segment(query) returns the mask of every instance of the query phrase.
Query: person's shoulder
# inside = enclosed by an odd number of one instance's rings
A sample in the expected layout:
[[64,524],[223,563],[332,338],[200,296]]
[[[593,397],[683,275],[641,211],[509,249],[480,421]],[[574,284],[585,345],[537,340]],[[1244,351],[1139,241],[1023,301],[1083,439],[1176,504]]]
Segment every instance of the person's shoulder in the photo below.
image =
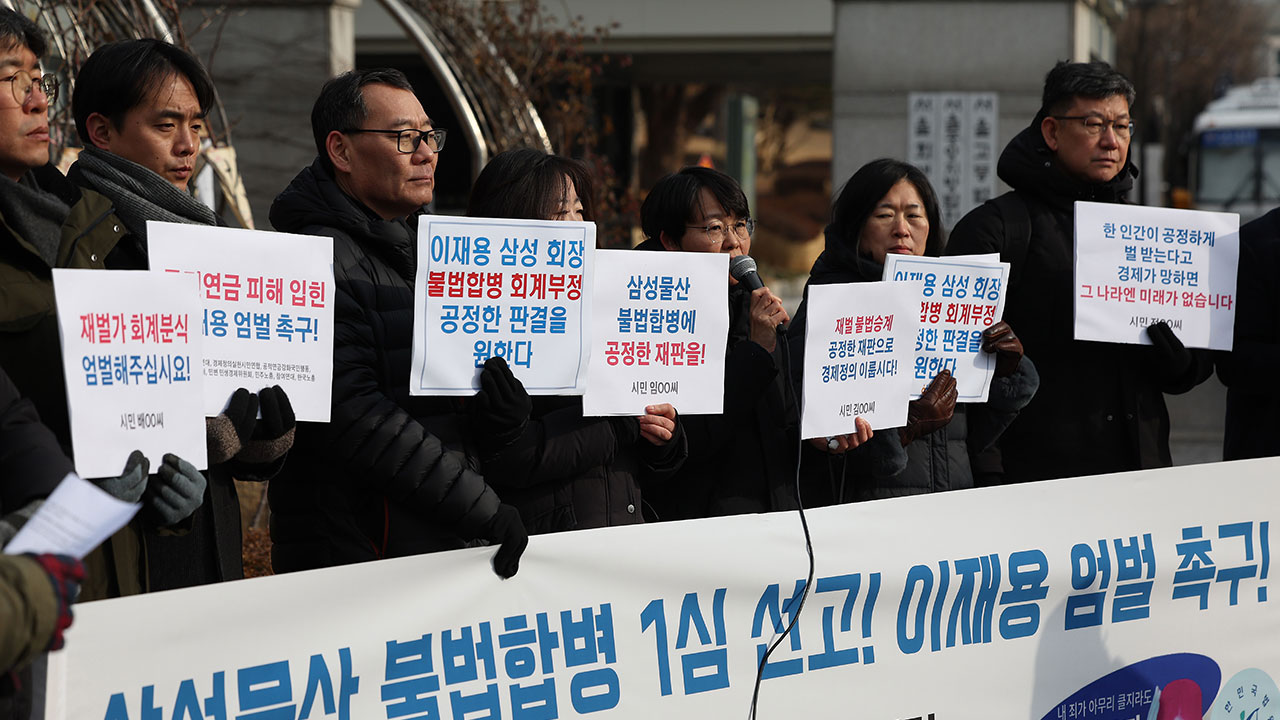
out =
[[960,219],[950,233],[944,251],[945,255],[960,255],[982,253],[1000,249],[1007,243],[1006,230],[1009,218],[1004,217],[1010,204],[1023,201],[1013,190],[1002,195],[988,200],[973,208]]

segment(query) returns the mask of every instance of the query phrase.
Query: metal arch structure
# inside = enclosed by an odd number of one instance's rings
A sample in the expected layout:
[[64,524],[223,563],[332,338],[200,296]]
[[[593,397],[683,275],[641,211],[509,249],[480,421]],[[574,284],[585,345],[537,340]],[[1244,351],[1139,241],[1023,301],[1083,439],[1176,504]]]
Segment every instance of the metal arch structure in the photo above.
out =
[[[432,73],[440,83],[461,125],[471,150],[473,180],[492,155],[513,146],[536,146],[551,154],[554,149],[537,110],[510,67],[478,28],[461,23],[440,28],[427,21],[422,11],[426,3],[419,0],[378,0],[417,47]],[[462,63],[465,58],[475,59],[470,63]]]

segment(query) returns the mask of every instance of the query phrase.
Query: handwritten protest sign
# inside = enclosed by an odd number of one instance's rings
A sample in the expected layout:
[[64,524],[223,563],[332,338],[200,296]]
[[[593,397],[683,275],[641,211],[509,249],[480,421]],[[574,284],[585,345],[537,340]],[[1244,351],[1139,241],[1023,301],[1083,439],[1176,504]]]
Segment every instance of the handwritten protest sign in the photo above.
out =
[[595,223],[426,216],[419,218],[418,257],[415,294],[413,362],[409,384],[411,395],[471,395],[478,386],[478,369],[488,357],[503,356],[531,395],[581,394],[585,388],[595,236]]
[[920,327],[915,343],[915,355],[912,366],[916,382],[914,399],[942,369],[949,369],[957,382],[958,402],[986,402],[994,370],[994,355],[981,351],[982,331],[1002,318],[1009,270],[1009,265],[995,260],[985,260],[972,256],[938,258],[888,254],[885,259],[884,276],[885,281],[914,281],[920,289],[919,306]]
[[138,448],[157,465],[165,453],[175,453],[202,469],[207,463],[204,419],[201,410],[204,380],[200,373],[203,339],[199,331],[200,307],[186,277],[142,271],[110,271],[79,269],[53,269],[53,274],[76,471],[86,479],[119,475],[131,451]]
[[1167,322],[1185,346],[1229,351],[1232,345],[1239,246],[1239,217],[1235,214],[1098,203],[1075,203],[1075,339],[1135,344],[1151,344],[1145,328],[1162,320]]
[[905,426],[909,397],[917,383],[910,368],[919,324],[919,287],[913,282],[869,282],[832,285],[811,285],[808,290],[808,317],[805,341],[801,434],[806,438],[854,433],[856,416],[864,418],[875,429]]
[[593,303],[592,351],[583,403],[584,415],[643,414],[646,405],[671,402],[681,414],[722,413],[724,359],[728,329],[728,314],[725,299],[728,255],[713,253],[640,252],[627,250],[598,250]]
[[148,245],[152,271],[179,274],[190,281],[186,287],[201,303],[200,326],[204,340],[204,413],[212,417],[223,411],[235,390],[242,387],[254,392],[277,384],[285,390],[298,420],[328,422],[330,417],[333,365],[333,298],[334,286],[332,238],[196,225],[148,222]]

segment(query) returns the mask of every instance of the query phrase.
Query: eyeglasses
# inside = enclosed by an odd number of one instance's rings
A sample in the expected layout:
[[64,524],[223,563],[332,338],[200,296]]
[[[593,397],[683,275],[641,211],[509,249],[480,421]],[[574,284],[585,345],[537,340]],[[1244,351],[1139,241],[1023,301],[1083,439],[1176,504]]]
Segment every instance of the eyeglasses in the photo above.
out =
[[47,74],[37,78],[25,70],[19,70],[12,76],[0,81],[10,83],[13,96],[19,106],[24,106],[31,96],[34,87],[38,86],[46,96],[48,102],[52,104],[58,95],[59,83],[56,77]]
[[730,226],[738,238],[745,239],[752,236],[755,226],[755,222],[751,217],[735,222],[731,226],[719,221],[713,221],[704,226],[686,226],[686,228],[701,230],[712,240],[717,244],[722,244],[727,240]]
[[1062,116],[1054,115],[1054,119],[1065,120],[1078,120],[1083,122],[1084,129],[1089,136],[1100,136],[1109,125],[1117,138],[1125,139],[1131,136],[1135,124],[1131,121],[1121,121],[1109,122],[1100,117],[1091,115],[1087,116]]
[[414,129],[398,130],[390,130],[355,128],[351,128],[341,131],[348,134],[363,133],[371,133],[397,136],[397,149],[404,154],[413,154],[422,142],[426,141],[428,149],[434,152],[438,152],[444,147],[447,133],[445,129],[435,129],[428,131],[423,131]]

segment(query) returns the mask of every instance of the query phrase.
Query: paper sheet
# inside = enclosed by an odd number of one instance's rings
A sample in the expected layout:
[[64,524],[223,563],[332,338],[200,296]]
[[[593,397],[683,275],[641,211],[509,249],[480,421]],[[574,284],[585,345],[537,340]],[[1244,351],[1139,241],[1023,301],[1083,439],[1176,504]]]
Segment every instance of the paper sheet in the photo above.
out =
[[73,473],[68,475],[4,549],[5,554],[35,553],[39,554],[50,553],[82,558],[121,528],[137,513],[141,506],[119,500]]

